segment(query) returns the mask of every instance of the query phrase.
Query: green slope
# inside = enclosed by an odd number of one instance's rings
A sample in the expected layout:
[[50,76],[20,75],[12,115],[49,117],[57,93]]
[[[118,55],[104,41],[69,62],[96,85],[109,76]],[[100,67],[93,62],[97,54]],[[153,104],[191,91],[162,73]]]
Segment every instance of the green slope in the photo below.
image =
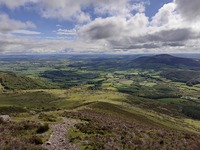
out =
[[45,83],[43,81],[31,78],[30,77],[20,76],[10,72],[0,72],[0,86],[1,84],[0,90],[1,88],[0,92],[2,89],[9,90],[19,90],[36,89],[41,89],[52,88],[52,85]]
[[166,71],[162,73],[161,72],[161,76],[162,76],[175,82],[181,82],[185,83],[190,86],[197,84],[199,84],[200,82],[200,73],[199,71],[183,70],[179,71],[181,70],[175,70],[171,71]]
[[[140,113],[134,110],[130,111],[127,107],[127,111],[125,108],[118,105],[101,102],[96,102],[98,103],[91,104],[89,108],[86,108],[78,111],[70,112],[64,112],[63,116],[81,120],[81,122],[75,125],[75,128],[71,129],[68,137],[70,141],[75,143],[79,145],[81,149],[123,149],[127,150],[140,149],[150,150],[159,149],[172,149],[170,150],[196,148],[199,146],[200,142],[198,139],[199,135],[200,134],[190,133],[179,126],[171,121],[167,126],[167,122],[158,121],[158,120],[154,122],[153,119],[149,119],[148,115],[144,115],[141,111]],[[180,131],[178,128],[180,127]],[[176,130],[175,125],[177,128]]]
[[165,54],[162,54],[158,55],[150,56],[140,57],[134,60],[134,64],[133,64],[135,67],[147,69],[162,69],[167,67],[168,68],[180,68],[195,69],[199,69],[200,67],[200,61],[193,59],[189,58],[185,58],[177,57]]

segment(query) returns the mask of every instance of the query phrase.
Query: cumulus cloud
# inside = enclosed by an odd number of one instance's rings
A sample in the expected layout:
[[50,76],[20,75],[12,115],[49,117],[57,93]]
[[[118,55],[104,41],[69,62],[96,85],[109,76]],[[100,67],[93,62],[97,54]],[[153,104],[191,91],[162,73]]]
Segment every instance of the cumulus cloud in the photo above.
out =
[[118,17],[98,18],[94,20],[94,21],[82,27],[79,31],[79,36],[83,38],[83,39],[92,40],[111,39],[117,39],[122,38],[125,36],[135,36],[142,35],[145,31],[146,28],[148,24],[148,19],[143,13],[139,13],[134,16],[128,19],[127,19],[123,17]]
[[34,31],[28,30],[15,30],[10,33],[19,34],[32,35],[38,35],[42,33]]
[[198,0],[175,0],[176,6],[177,4],[177,9],[182,15],[184,17],[189,21],[198,21],[199,18],[200,20],[200,1]]
[[[145,15],[145,8],[147,0],[95,0],[61,0],[57,1],[53,0],[20,0],[16,2],[16,0],[1,0],[0,5],[4,5],[13,10],[22,6],[33,7],[43,18],[55,18],[61,21],[63,26],[58,24],[55,32],[57,37],[49,37],[37,39],[30,38],[24,38],[16,35],[17,34],[38,35],[42,34],[28,29],[36,27],[32,22],[23,22],[12,19],[5,14],[0,14],[0,49],[6,52],[10,52],[14,51],[30,53],[57,53],[68,52],[72,53],[91,52],[119,53],[124,52],[158,52],[162,50],[164,52],[170,51],[171,52],[175,51],[178,52],[190,50],[198,52],[200,47],[200,21],[198,21],[200,15],[199,8],[199,0],[174,0],[173,2],[163,5],[154,16],[150,18]],[[63,22],[67,20],[76,23],[74,29],[64,29]],[[15,35],[4,35],[5,33],[15,33]],[[69,40],[63,37],[74,37]],[[189,22],[190,21],[192,17],[193,22]]]
[[151,24],[154,26],[161,26],[169,24],[172,24],[172,21],[176,21],[178,17],[178,21],[179,20],[178,16],[175,10],[176,9],[176,5],[173,3],[170,3],[166,4],[158,10],[158,14],[157,12],[155,16],[153,16]]
[[[186,48],[188,44],[189,44],[191,48],[191,42],[189,41],[199,41],[200,35],[199,33],[196,33],[192,30],[188,28],[183,28],[179,29],[173,29],[163,30],[156,32],[152,33],[148,33],[142,36],[132,37],[128,36],[123,38],[120,40],[110,40],[109,42],[111,46],[112,47],[116,49],[125,49],[123,50],[132,49],[139,49],[137,50],[144,49],[158,49],[163,50],[164,46],[165,47],[171,48],[169,47],[176,48],[174,47],[179,48],[185,46]],[[192,44],[195,45],[197,44]],[[192,49],[187,49],[190,50]]]
[[185,41],[190,39],[194,39],[199,37],[199,35],[194,33],[191,29],[185,28],[182,28],[178,29],[174,29],[162,30],[158,32],[156,32],[152,34],[148,34],[144,36],[136,38],[137,42],[147,42],[151,41],[158,42],[176,42]]
[[99,18],[89,24],[86,25],[81,28],[79,32],[79,36],[83,38],[83,39],[92,40],[97,40],[110,38],[118,36],[120,36],[123,25],[125,19],[124,18],[112,17],[111,18],[107,18],[105,19]]
[[115,17],[99,18],[96,19],[90,23],[85,25],[78,31],[79,35],[83,39],[89,40],[94,42],[100,40],[110,46],[110,48],[125,51],[132,49],[134,50],[149,49],[153,49],[176,48],[181,49],[188,46],[191,47],[192,43],[191,41],[200,41],[200,30],[198,27],[199,24],[195,24],[191,25],[184,21],[180,14],[177,10],[177,6],[174,2],[166,4],[160,8],[156,14],[150,19],[143,13],[138,13],[135,15],[128,18],[120,17],[119,16]]
[[46,18],[57,18],[61,19],[66,20],[74,19],[80,22],[90,22],[91,20],[91,15],[87,13],[87,12],[83,10],[88,7],[93,7],[95,15],[99,15],[120,16],[128,17],[132,16],[132,11],[143,12],[144,12],[145,8],[144,6],[145,4],[142,0],[139,4],[137,0],[114,0],[116,1],[110,0],[62,0],[58,1],[52,0],[40,0],[42,1],[38,1],[40,8],[42,16]]
[[77,32],[76,29],[70,29],[72,30],[64,29],[59,29],[56,31],[52,31],[55,32],[57,33],[55,34],[61,35],[65,35],[76,36]]
[[18,21],[10,18],[9,17],[7,14],[0,14],[0,33],[6,33],[11,32],[18,29],[34,28],[36,28],[36,27],[33,23],[29,21],[25,22]]
[[67,0],[69,1],[63,0],[56,1],[54,0],[42,0],[38,1],[38,8],[42,17],[49,18],[57,18],[60,20],[68,20],[75,19],[80,22],[86,22],[90,21],[90,16],[86,13],[81,10],[82,6],[83,8],[84,3],[83,2],[85,1],[71,0]]
[[36,4],[36,8],[41,15],[46,18],[56,18],[60,20],[75,20],[81,23],[83,23],[91,21],[91,15],[84,10],[88,7],[93,7],[94,9],[94,13],[98,15],[122,16],[129,17],[132,15],[132,11],[140,12],[144,12],[145,8],[144,5],[147,3],[143,2],[147,0],[142,0],[139,4],[137,0],[114,0],[116,1],[110,0],[58,0],[60,1],[52,0],[17,0],[19,1],[13,0],[0,0],[0,5],[4,5],[11,9],[13,9],[17,8],[21,6],[25,6],[31,4]]

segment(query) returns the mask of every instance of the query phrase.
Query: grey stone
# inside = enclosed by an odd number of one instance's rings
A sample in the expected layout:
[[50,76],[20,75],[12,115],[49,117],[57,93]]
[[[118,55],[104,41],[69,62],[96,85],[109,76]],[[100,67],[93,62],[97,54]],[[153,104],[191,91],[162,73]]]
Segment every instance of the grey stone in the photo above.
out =
[[11,119],[9,115],[0,115],[0,121],[6,123],[11,122]]

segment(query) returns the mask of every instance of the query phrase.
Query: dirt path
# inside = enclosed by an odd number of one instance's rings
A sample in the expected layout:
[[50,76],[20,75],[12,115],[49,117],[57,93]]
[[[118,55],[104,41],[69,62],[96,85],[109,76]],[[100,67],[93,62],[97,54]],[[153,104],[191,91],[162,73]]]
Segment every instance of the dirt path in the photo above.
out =
[[66,135],[69,128],[73,126],[76,122],[75,120],[74,120],[63,118],[64,121],[62,123],[53,125],[50,125],[50,129],[52,130],[52,133],[48,141],[43,144],[42,146],[47,149],[50,150],[77,150],[79,149],[75,145],[71,143],[66,139]]

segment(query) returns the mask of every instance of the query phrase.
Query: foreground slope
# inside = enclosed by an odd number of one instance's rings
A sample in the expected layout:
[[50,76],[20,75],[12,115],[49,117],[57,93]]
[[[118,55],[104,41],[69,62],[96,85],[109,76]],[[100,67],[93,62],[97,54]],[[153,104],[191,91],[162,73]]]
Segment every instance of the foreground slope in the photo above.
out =
[[124,108],[114,104],[100,102],[97,103],[93,104],[86,108],[78,111],[68,112],[64,112],[63,116],[81,120],[82,122],[75,125],[68,137],[71,141],[77,144],[84,149],[124,149],[128,150],[137,149],[146,149],[150,150],[157,149],[169,149],[173,150],[182,149],[192,149],[196,150],[200,147],[199,134],[192,133],[182,130],[178,130],[172,127],[173,125],[172,123],[170,128],[162,124],[162,121],[156,122],[150,119],[146,116],[136,112],[132,111],[128,111]]

